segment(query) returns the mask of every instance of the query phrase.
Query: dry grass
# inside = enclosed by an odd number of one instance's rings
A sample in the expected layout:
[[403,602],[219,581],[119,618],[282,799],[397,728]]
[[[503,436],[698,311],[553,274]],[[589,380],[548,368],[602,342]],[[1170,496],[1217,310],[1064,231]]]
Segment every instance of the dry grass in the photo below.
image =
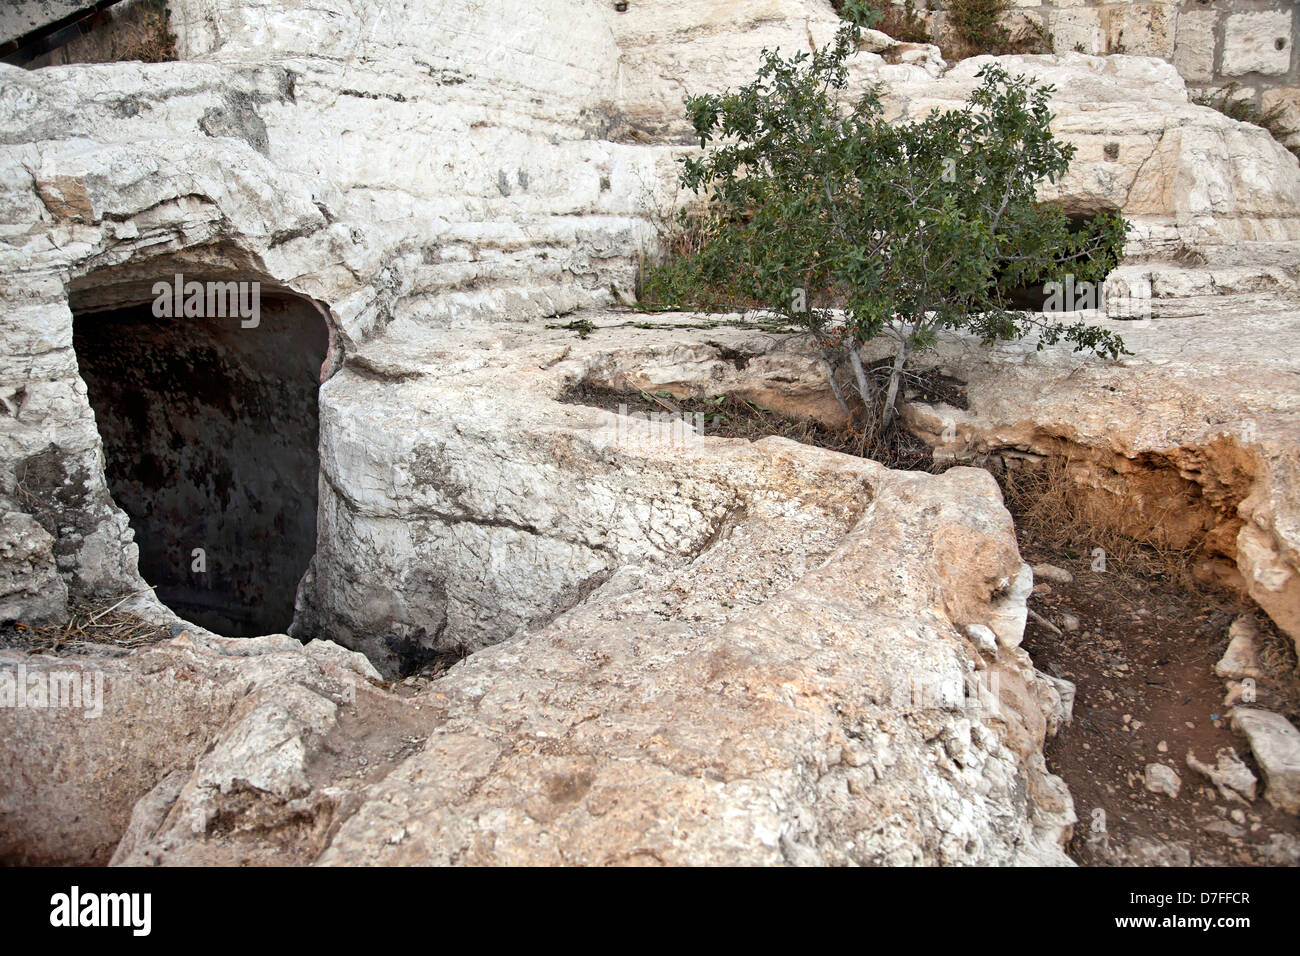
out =
[[929,26],[923,16],[919,15],[912,0],[908,0],[901,6],[896,6],[888,0],[878,0],[873,5],[881,11],[882,17],[876,28],[893,38],[902,42],[917,43],[932,43]]
[[168,628],[148,622],[120,608],[127,600],[145,592],[134,592],[113,601],[74,604],[71,608],[68,621],[62,625],[36,626],[18,622],[5,629],[8,633],[0,636],[4,644],[31,652],[57,652],[66,648],[91,645],[107,645],[124,648],[134,648],[167,639],[170,635]]
[[655,229],[659,256],[668,261],[697,254],[716,238],[721,228],[721,223],[710,206],[704,203],[694,203],[683,207],[675,215],[656,210],[652,211],[650,219]]
[[1151,522],[1149,530],[1138,535],[1117,530],[1126,526],[1127,509],[1121,500],[1083,492],[1069,474],[1069,460],[1049,459],[1036,468],[1005,469],[997,477],[1008,509],[1016,519],[1017,528],[1033,540],[1059,550],[1089,557],[1099,547],[1104,553],[1107,570],[1154,580],[1164,580],[1197,592],[1205,586],[1192,573],[1198,549],[1174,546],[1162,531],[1160,521]]
[[637,307],[643,311],[687,311],[708,313],[766,311],[764,303],[731,292],[727,289],[680,272],[677,267],[689,261],[717,238],[724,226],[714,206],[706,202],[694,201],[688,203],[674,213],[657,208],[647,202],[647,218],[656,230],[656,249],[649,251],[643,248],[639,255],[635,291]]
[[700,252],[717,233],[716,217],[709,215],[709,206],[700,202],[688,202],[681,207],[660,205],[647,189],[643,213],[655,231],[654,248],[647,249],[643,244],[639,252],[634,292],[638,305],[650,308],[665,308],[676,303],[666,301],[679,291],[675,287],[661,288],[664,267]]
[[1256,614],[1255,619],[1260,637],[1258,661],[1264,675],[1264,683],[1269,691],[1269,707],[1284,716],[1295,725],[1300,725],[1300,664],[1293,639],[1281,632],[1274,622],[1263,614]]
[[176,37],[170,27],[170,11],[165,0],[145,0],[137,11],[133,10],[128,13],[128,19],[123,21],[120,37],[114,37],[112,54],[114,60],[152,63],[173,61],[177,60]]
[[1271,620],[1260,616],[1257,621],[1263,639],[1259,658],[1261,665],[1266,672],[1278,675],[1288,675],[1300,681],[1300,661],[1297,657],[1294,642],[1280,631]]

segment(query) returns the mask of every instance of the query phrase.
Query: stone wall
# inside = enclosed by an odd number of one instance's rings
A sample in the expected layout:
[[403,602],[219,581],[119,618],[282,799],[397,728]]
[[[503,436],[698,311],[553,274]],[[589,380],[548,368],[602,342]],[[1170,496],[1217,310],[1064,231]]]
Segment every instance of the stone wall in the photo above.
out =
[[[1055,51],[1154,56],[1172,62],[1192,89],[1217,90],[1233,85],[1234,92],[1264,111],[1278,107],[1288,112],[1284,119],[1295,132],[1287,144],[1300,145],[1300,58],[1294,51],[1300,36],[1300,20],[1294,0],[1162,0],[1153,3],[1130,0],[1011,0],[1009,20],[1041,28],[1052,40]],[[914,6],[933,8],[935,34],[942,37],[949,0],[931,0]]]
[[[1012,0],[1013,16],[1034,18],[1053,39],[1056,52],[1078,51],[1093,54],[1126,53],[1130,55],[1156,56],[1174,63],[1190,85],[1222,85],[1231,82],[1256,90],[1296,84],[1300,65],[1293,51],[1300,22],[1296,19],[1294,0],[1158,0],[1154,2],[1099,0]],[[940,28],[951,0],[931,0]]]

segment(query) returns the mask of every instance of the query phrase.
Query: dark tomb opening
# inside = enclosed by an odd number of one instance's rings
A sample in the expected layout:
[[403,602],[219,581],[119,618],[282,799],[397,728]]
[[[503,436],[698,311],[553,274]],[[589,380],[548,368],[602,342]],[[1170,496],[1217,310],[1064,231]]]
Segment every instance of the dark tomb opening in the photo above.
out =
[[157,318],[153,304],[74,315],[74,346],[104,447],[106,475],[114,499],[130,518],[140,554],[139,570],[163,603],[183,618],[222,634],[241,637],[286,631],[292,621],[297,587],[315,550],[318,488],[318,388],[329,341],[325,320],[312,304],[297,297],[262,294],[255,327],[237,317]]
[[[1071,263],[1058,258],[1058,266],[1050,278],[1041,282],[1013,287],[1000,283],[1004,302],[1009,309],[1043,312],[1053,308],[1054,295],[1062,300],[1062,311],[1073,311],[1077,308],[1104,308],[1100,287],[1094,290],[1085,289],[1086,283],[1076,283],[1067,276],[1080,268],[1080,263]],[[1067,212],[1067,231],[1076,235],[1087,231],[1091,228],[1093,220],[1103,213],[1112,213],[1116,210],[1100,210],[1096,212]],[[1058,283],[1063,287],[1055,294],[1048,286],[1053,282]]]

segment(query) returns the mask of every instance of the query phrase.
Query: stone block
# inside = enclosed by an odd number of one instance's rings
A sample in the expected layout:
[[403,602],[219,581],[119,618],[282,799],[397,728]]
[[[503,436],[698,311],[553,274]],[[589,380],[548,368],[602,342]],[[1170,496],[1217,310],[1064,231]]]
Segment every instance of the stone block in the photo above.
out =
[[1215,40],[1214,29],[1219,14],[1213,10],[1187,10],[1180,13],[1177,22],[1173,55],[1173,62],[1181,75],[1190,82],[1203,82],[1212,80],[1214,75]]
[[1292,54],[1293,34],[1293,11],[1265,11],[1231,14],[1225,24],[1223,61],[1221,72],[1228,76],[1242,76],[1252,73],[1267,75],[1281,75],[1289,72]]
[[1100,14],[1096,9],[1084,9],[1075,10],[1057,10],[1050,12],[1048,25],[1057,52],[1070,52],[1080,48],[1080,52],[1097,55],[1106,53],[1105,32],[1102,27]]

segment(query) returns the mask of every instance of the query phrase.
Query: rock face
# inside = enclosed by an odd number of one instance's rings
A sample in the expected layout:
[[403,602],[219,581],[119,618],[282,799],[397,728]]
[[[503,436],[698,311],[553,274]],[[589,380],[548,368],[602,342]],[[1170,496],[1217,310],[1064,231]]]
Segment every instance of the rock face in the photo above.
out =
[[[1156,540],[1178,549],[1198,549],[1205,573],[1253,598],[1291,637],[1300,641],[1300,456],[1300,404],[1289,382],[1300,367],[1300,296],[1286,288],[1265,291],[1155,298],[1153,317],[1128,322],[1089,312],[1078,317],[1120,333],[1134,354],[1114,363],[1090,359],[1058,346],[1039,349],[1033,338],[982,350],[963,337],[942,339],[927,361],[966,382],[967,409],[911,401],[902,409],[905,422],[943,453],[963,461],[1025,468],[1048,459],[1065,462],[1067,476],[1098,524],[1140,540]],[[783,413],[834,421],[839,414],[810,344],[802,340],[736,330],[689,347],[611,349],[591,359],[591,379],[614,387],[697,395],[740,394]],[[1157,276],[1180,271],[1183,288],[1206,275],[1220,275],[1226,287],[1234,271],[1133,267]],[[1237,347],[1243,325],[1277,347],[1246,352]],[[621,318],[592,315],[597,330],[621,323]],[[591,341],[606,341],[614,332],[596,331]],[[738,385],[737,363],[744,363],[744,385]],[[885,351],[868,349],[866,358],[882,358]]]
[[[333,863],[1012,863],[1064,863],[1060,845],[1074,819],[1068,792],[1042,765],[1041,743],[1061,698],[1018,648],[975,650],[958,626],[986,623],[1021,563],[992,479],[982,471],[958,468],[941,477],[902,473],[774,438],[756,444],[704,438],[697,459],[724,500],[693,553],[620,567],[581,604],[544,626],[479,652],[413,697],[402,700],[367,685],[369,665],[333,645],[276,637],[242,640],[185,636],[155,648],[83,663],[106,672],[102,715],[94,721],[68,710],[1,709],[8,766],[33,788],[56,781],[54,798],[20,785],[6,799],[7,858],[33,861],[102,858],[115,831],[123,833],[115,863],[269,862],[272,858]],[[558,449],[599,441],[613,414],[579,407],[552,435]],[[148,714],[129,751],[108,760],[103,753]],[[116,768],[108,777],[57,763],[69,749],[92,766]],[[68,821],[95,800],[94,826]],[[32,660],[39,670],[72,666],[67,660]],[[37,817],[46,803],[61,812]]]
[[1232,715],[1233,726],[1246,736],[1265,779],[1266,787],[1264,796],[1273,806],[1292,814],[1300,814],[1300,733],[1286,718],[1274,713],[1253,708],[1237,708]]
[[[476,5],[417,5],[399,31],[391,24],[397,8],[360,19],[350,3],[300,22],[290,7],[233,2],[172,4],[183,56],[204,62],[80,65],[32,71],[0,66],[0,217],[4,355],[0,396],[14,411],[4,418],[1,491],[8,510],[33,512],[55,539],[55,554],[75,596],[139,589],[130,530],[106,492],[100,447],[71,344],[72,315],[149,301],[153,281],[179,273],[197,278],[260,281],[266,293],[292,293],[319,305],[331,327],[334,356],[413,310],[432,325],[487,315],[522,319],[610,301],[610,279],[626,280],[638,248],[640,180],[655,179],[659,155],[595,137],[612,94],[618,52],[596,7],[577,1],[547,7],[506,3],[485,22]],[[25,471],[36,504],[18,508],[16,473]],[[551,20],[578,24],[576,32],[542,29]]]
[[57,569],[52,551],[53,539],[31,516],[17,512],[9,512],[0,517],[0,624],[18,621],[40,624],[61,619],[66,610],[67,588]]
[[[178,0],[172,5],[182,63],[71,65],[30,72],[4,67],[0,269],[14,280],[3,290],[4,393],[19,412],[5,421],[1,491],[6,509],[38,514],[74,596],[139,589],[132,535],[104,483],[100,445],[76,370],[70,315],[148,300],[152,281],[176,273],[260,281],[267,292],[294,293],[317,304],[331,327],[333,363],[398,320],[423,328],[505,317],[521,320],[609,302],[611,286],[627,290],[646,235],[646,206],[673,196],[673,159],[682,150],[681,92],[742,81],[762,46],[823,41],[838,22],[823,4],[680,5],[680,19],[637,5],[624,14],[580,0],[525,4],[378,7],[364,14],[345,4],[304,20],[276,2]],[[1239,238],[1293,239],[1300,235],[1300,178],[1296,161],[1262,131],[1188,103],[1183,83],[1169,65],[1143,58],[1064,56],[1009,59],[1008,66],[1040,73],[1059,85],[1057,128],[1081,148],[1060,195],[1078,211],[1121,207],[1139,223],[1139,255],[1194,255],[1220,262]],[[960,101],[973,85],[978,59],[945,72],[934,56],[894,56],[875,39],[858,58],[858,77],[884,82],[892,111],[903,117]],[[16,472],[39,472],[36,504],[18,507]],[[1254,281],[1292,281],[1277,269]],[[578,24],[577,32],[546,29],[551,22]]]
[[[1005,581],[1016,561],[997,529],[957,502],[989,492],[984,475],[964,471],[946,488],[905,475],[873,488],[863,514],[835,547],[825,533],[847,516],[820,519],[776,495],[742,505],[709,548],[680,568],[618,572],[587,601],[541,632],[481,652],[438,683],[447,721],[423,751],[386,779],[321,857],[327,863],[465,862],[878,863],[1061,861],[1056,838],[1074,816],[1060,783],[1043,773],[1032,741],[1046,729],[1038,684],[1023,652],[1003,653],[986,668],[946,620],[987,613],[986,588]],[[921,686],[942,674],[953,690],[963,682],[1000,681],[1005,722],[923,703],[940,688]],[[881,561],[880,537],[957,548],[947,573],[974,572],[967,581],[945,580],[930,561]],[[762,442],[790,472],[789,493],[814,474],[812,460],[796,464],[783,442]],[[935,609],[903,612],[912,623],[899,632],[896,622],[911,583],[921,583]],[[1005,812],[1016,804],[1016,750],[1025,746],[1026,807]],[[811,568],[792,587],[780,589],[801,564]],[[850,488],[873,476],[859,471],[843,476]],[[891,594],[870,586],[886,578],[897,584]],[[462,768],[464,777],[447,779],[447,764]],[[918,526],[902,515],[933,514]],[[518,675],[509,687],[501,684],[502,671]]]
[[[1028,574],[990,476],[958,468],[941,477],[891,472],[875,464],[771,438],[760,443],[660,433],[611,413],[553,401],[567,384],[643,365],[638,355],[717,355],[701,337],[752,335],[682,326],[676,333],[640,331],[615,351],[560,330],[479,329],[367,347],[324,388],[326,514],[341,556],[318,554],[303,627],[335,625],[387,596],[394,627],[346,634],[381,664],[419,645],[417,612],[443,614],[429,638],[480,646],[523,627],[513,639],[483,649],[416,696],[402,700],[368,685],[369,665],[329,643],[186,636],[153,649],[81,661],[29,659],[38,670],[97,667],[105,674],[102,716],[94,721],[68,709],[0,709],[8,767],[21,774],[5,808],[6,859],[135,863],[268,862],[289,851],[298,862],[1065,863],[1060,847],[1074,819],[1068,792],[1042,765],[1042,740],[1067,714],[1059,684],[1036,673],[1019,643]],[[999,642],[979,648],[964,632],[994,625]],[[134,748],[109,762],[104,750],[131,733]],[[445,600],[419,586],[446,573]],[[405,619],[407,644],[380,641]],[[67,751],[86,762],[54,768]]]
[[[0,70],[0,608],[16,619],[60,618],[67,602],[142,590],[134,533],[105,480],[105,448],[79,369],[72,323],[149,301],[158,278],[255,281],[329,326],[321,389],[318,548],[298,592],[293,634],[234,641],[200,631],[150,649],[59,658],[4,656],[0,669],[40,686],[104,687],[102,714],[54,705],[0,707],[0,768],[15,782],[0,802],[0,857],[24,862],[235,863],[293,862],[1058,863],[1074,817],[1068,793],[1042,762],[1043,738],[1069,718],[1073,687],[1038,674],[1020,644],[1033,580],[988,473],[907,474],[784,441],[731,442],[558,401],[573,384],[742,394],[791,414],[836,415],[816,358],[801,341],[670,315],[640,329],[604,307],[631,294],[637,258],[652,240],[647,207],[675,200],[675,159],[686,150],[680,94],[746,80],[762,46],[824,43],[838,22],[823,2],[632,5],[626,14],[588,0],[296,5],[272,0],[171,0],[181,62]],[[1118,368],[1016,346],[980,356],[945,341],[938,358],[970,381],[971,411],[958,420],[959,453],[1083,454],[1110,493],[1146,501],[1133,513],[1156,521],[1162,500],[1187,511],[1176,531],[1208,540],[1278,624],[1299,633],[1293,356],[1300,164],[1262,131],[1189,104],[1179,76],[1160,60],[1065,55],[1007,61],[1057,82],[1058,130],[1080,146],[1078,163],[1054,193],[1079,214],[1120,207],[1138,223],[1129,280],[1150,282],[1173,313],[1133,328],[1136,357]],[[976,60],[948,70],[934,49],[871,36],[855,67],[857,81],[883,80],[892,116],[958,103],[975,83]],[[451,651],[478,652],[408,697],[375,684]],[[1241,321],[1279,348],[1242,361]],[[907,421],[924,434],[950,413],[913,404]],[[544,325],[581,308],[591,337]]]
[[[960,459],[1006,458],[1014,465],[1049,458],[1066,462],[1069,480],[1090,505],[1096,521],[1138,539],[1200,549],[1208,573],[1248,594],[1292,637],[1300,641],[1300,395],[1288,384],[1300,365],[1300,301],[1291,290],[1252,294],[1155,299],[1153,318],[1132,322],[1096,319],[1096,323],[1119,332],[1133,354],[1116,363],[1089,361],[1060,348],[1036,351],[1032,342],[976,351],[957,339],[939,346],[936,362],[967,383],[968,410],[912,404],[904,413],[911,427]],[[1245,352],[1236,347],[1243,325],[1278,347]]]
[[1181,780],[1177,773],[1167,765],[1159,763],[1150,763],[1145,766],[1144,777],[1145,786],[1150,792],[1163,793],[1171,798],[1177,798],[1181,788]]
[[[1101,57],[1065,52],[1055,56],[1002,57],[998,61],[1010,72],[1035,76],[1055,86],[1053,131],[1079,148],[1066,176],[1044,195],[1083,215],[1118,208],[1136,225],[1130,256],[1168,260],[1181,257],[1224,263],[1240,240],[1285,241],[1300,240],[1300,162],[1262,128],[1231,120],[1211,109],[1189,103],[1185,85],[1172,65],[1150,57]],[[901,117],[921,117],[933,108],[955,108],[977,82],[976,73],[993,58],[975,57],[959,62],[938,79],[890,86],[887,93]]]
[[172,773],[188,781],[186,807],[206,825],[222,814],[256,813],[261,802],[307,796],[311,788],[302,768],[308,747],[335,717],[336,703],[357,697],[352,685],[376,674],[359,655],[318,645],[307,648],[284,635],[245,639],[184,636],[165,644],[128,654],[99,651],[76,657],[32,656],[0,651],[0,721],[7,739],[0,757],[7,785],[0,799],[0,858],[15,864],[108,864],[132,819],[133,807]]

